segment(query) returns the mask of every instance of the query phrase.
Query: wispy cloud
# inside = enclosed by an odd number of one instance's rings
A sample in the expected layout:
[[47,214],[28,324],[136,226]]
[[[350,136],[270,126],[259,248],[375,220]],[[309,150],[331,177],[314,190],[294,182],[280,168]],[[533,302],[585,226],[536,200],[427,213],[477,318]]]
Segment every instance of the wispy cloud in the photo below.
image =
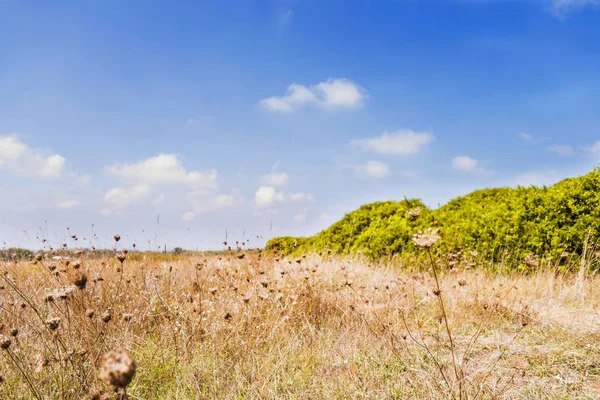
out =
[[417,132],[410,130],[399,130],[392,132],[385,132],[380,136],[362,139],[352,139],[351,144],[362,149],[381,154],[398,155],[404,156],[418,153],[423,147],[429,144],[434,140],[434,136],[428,132]]
[[566,145],[552,145],[547,147],[547,150],[555,153],[561,156],[571,156],[575,154],[575,153],[574,149],[570,146]]
[[550,8],[551,13],[556,17],[561,19],[570,13],[579,9],[583,8],[587,6],[600,6],[600,0],[552,0]]

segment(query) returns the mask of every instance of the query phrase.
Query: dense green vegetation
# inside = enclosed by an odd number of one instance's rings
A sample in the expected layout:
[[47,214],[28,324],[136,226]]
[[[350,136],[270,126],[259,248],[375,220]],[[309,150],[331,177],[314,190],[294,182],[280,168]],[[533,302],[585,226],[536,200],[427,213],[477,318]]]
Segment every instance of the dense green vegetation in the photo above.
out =
[[282,237],[270,240],[267,244],[267,250],[289,254],[329,250],[338,253],[353,253],[359,251],[374,258],[415,250],[410,238],[422,228],[438,227],[446,248],[453,251],[460,249],[476,250],[495,258],[508,251],[531,254],[558,256],[566,251],[580,253],[587,237],[590,243],[596,240],[600,231],[600,168],[596,169],[584,176],[566,179],[550,187],[534,187],[500,188],[479,190],[452,200],[438,209],[430,210],[420,200],[414,199],[381,202],[365,205],[346,215],[342,219],[313,237],[303,238]]

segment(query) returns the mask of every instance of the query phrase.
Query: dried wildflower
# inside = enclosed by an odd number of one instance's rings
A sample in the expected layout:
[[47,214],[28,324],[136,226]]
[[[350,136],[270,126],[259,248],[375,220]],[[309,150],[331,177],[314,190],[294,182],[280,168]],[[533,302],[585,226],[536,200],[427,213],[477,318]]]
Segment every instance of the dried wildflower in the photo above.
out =
[[135,374],[136,370],[136,365],[134,361],[125,350],[120,350],[118,351],[111,351],[104,355],[101,368],[100,369],[100,378],[109,384],[116,388],[124,389],[128,386]]
[[81,263],[80,261],[76,261],[71,264],[74,269],[79,269],[81,267]]
[[115,236],[114,234],[114,239],[116,242],[120,241],[121,238],[120,235],[116,234]]
[[124,262],[126,258],[126,254],[124,253],[120,253],[122,254],[118,254],[116,258],[120,261],[119,262],[123,263]]
[[54,317],[47,320],[46,319],[46,323],[48,327],[51,331],[57,330],[60,324],[61,320],[61,319],[57,317]]
[[419,206],[416,207],[408,210],[407,210],[406,214],[409,218],[414,220],[420,216],[422,212],[422,208]]
[[441,239],[439,235],[437,235],[439,229],[435,229],[429,228],[424,231],[420,231],[414,235],[412,239],[415,245],[422,248],[430,248]]
[[12,328],[10,334],[12,337],[16,337],[18,335],[19,331],[17,328],[13,328],[13,330]]
[[461,277],[458,281],[459,286],[465,286],[467,283],[466,279],[462,278]]
[[78,274],[74,275],[73,280],[74,285],[81,289],[85,289],[85,288],[87,284],[87,277],[85,273],[76,273]]
[[95,313],[95,311],[91,309],[87,309],[89,310],[86,310],[86,316],[90,319],[92,319],[94,317]]
[[535,267],[533,268],[539,267],[540,263],[539,258],[535,255],[531,255],[531,254],[525,257],[525,264],[529,267]]
[[111,313],[108,311],[106,311],[106,312],[102,314],[102,318],[103,322],[107,323],[111,321],[112,317]]
[[122,317],[124,321],[128,322],[132,320],[133,319],[133,315],[131,314],[123,314]]
[[0,335],[0,348],[4,350],[6,350],[11,346],[12,342],[12,340],[8,337],[4,335]]

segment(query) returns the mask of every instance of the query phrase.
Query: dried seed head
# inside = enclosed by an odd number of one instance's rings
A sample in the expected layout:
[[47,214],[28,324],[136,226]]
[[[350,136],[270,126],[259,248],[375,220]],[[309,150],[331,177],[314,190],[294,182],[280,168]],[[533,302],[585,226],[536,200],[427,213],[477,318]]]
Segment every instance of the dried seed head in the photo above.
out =
[[535,267],[533,268],[539,267],[540,263],[540,261],[538,257],[530,254],[531,255],[526,256],[525,260],[525,264],[529,267]]
[[100,378],[109,384],[116,388],[126,388],[129,384],[135,374],[136,368],[135,362],[124,349],[117,351],[112,351],[104,355],[100,372]]
[[95,311],[91,309],[87,309],[89,310],[86,310],[86,316],[90,319],[92,319],[94,317],[95,313]]
[[124,262],[126,258],[126,254],[124,253],[122,253],[117,255],[117,259],[122,263]]
[[467,283],[466,279],[462,278],[461,277],[458,281],[458,284],[461,286],[465,286]]
[[406,212],[406,214],[409,218],[414,220],[420,216],[422,212],[422,208],[418,206],[417,207],[410,209]]
[[103,322],[108,323],[112,318],[111,312],[107,311],[103,314],[102,313],[102,318]]
[[4,335],[0,335],[0,348],[4,350],[7,350],[10,346],[12,344],[12,340],[8,337]]
[[412,239],[414,243],[417,247],[426,248],[430,248],[441,239],[437,234],[439,230],[437,229],[433,229],[429,228],[424,231],[420,231],[414,235]]
[[47,320],[46,319],[46,323],[48,327],[51,331],[57,330],[60,324],[61,320],[61,319],[57,317],[54,317]]
[[74,269],[79,269],[81,267],[81,263],[80,261],[76,261],[71,264]]
[[116,242],[120,241],[121,238],[120,235],[116,234],[115,236],[114,234],[114,239]]
[[122,317],[124,321],[128,322],[132,320],[133,319],[133,315],[131,314],[123,314]]
[[74,275],[73,280],[74,285],[81,289],[85,289],[85,288],[87,284],[87,277],[85,273],[76,273],[78,274]]
[[19,331],[17,328],[13,328],[13,330],[12,328],[10,334],[12,337],[16,337],[18,335]]

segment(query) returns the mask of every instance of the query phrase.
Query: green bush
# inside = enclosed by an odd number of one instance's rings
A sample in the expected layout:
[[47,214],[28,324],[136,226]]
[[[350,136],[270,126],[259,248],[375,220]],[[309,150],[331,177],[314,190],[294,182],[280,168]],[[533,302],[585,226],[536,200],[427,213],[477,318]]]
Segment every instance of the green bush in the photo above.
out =
[[[462,249],[477,250],[495,259],[507,251],[530,254],[559,256],[563,251],[581,253],[587,236],[595,241],[600,233],[600,169],[596,168],[586,175],[561,181],[550,187],[537,187],[499,188],[479,190],[452,200],[438,209],[430,210],[418,199],[406,199],[398,202],[390,201],[368,204],[346,215],[342,219],[313,237],[305,238],[274,238],[267,243],[267,250],[285,254],[296,254],[304,252],[330,250],[337,253],[350,254],[359,251],[372,258],[376,258],[414,250],[411,240],[412,235],[422,228],[434,226],[439,228],[447,249],[451,251]],[[414,209],[421,209],[420,216],[408,215]]]

